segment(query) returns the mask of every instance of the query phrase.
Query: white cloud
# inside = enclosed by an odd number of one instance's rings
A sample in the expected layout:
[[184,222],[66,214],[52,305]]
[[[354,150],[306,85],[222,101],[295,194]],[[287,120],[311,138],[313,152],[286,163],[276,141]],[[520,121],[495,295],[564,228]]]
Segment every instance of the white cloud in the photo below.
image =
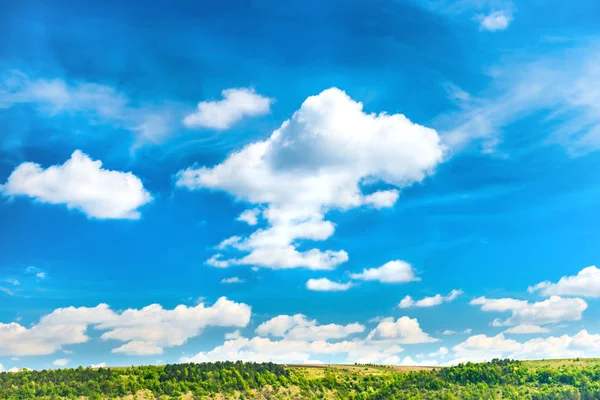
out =
[[0,109],[25,104],[35,105],[40,113],[49,117],[53,117],[60,114],[80,114],[90,119],[92,124],[104,123],[119,128],[123,128],[133,133],[136,137],[136,145],[161,142],[179,126],[178,117],[178,106],[163,102],[160,106],[142,105],[133,105],[126,95],[109,86],[87,82],[70,82],[60,79],[34,79],[19,71],[12,71],[0,78]]
[[529,334],[542,333],[546,333],[550,331],[548,328],[546,328],[536,325],[525,324],[521,324],[510,328],[505,331],[504,332],[504,333],[515,334]]
[[512,16],[510,12],[504,11],[495,11],[487,15],[478,15],[477,18],[480,23],[480,29],[494,32],[495,31],[503,30],[507,29],[510,24],[512,20]]
[[44,170],[39,164],[31,162],[22,163],[12,172],[5,185],[0,186],[0,189],[5,196],[29,196],[43,203],[58,204],[64,204],[71,209],[76,209],[85,213],[88,217],[102,219],[136,219],[140,217],[138,208],[151,201],[153,197],[144,188],[141,180],[130,172],[125,172],[103,169],[101,160],[94,161],[77,149],[64,164],[51,166]]
[[240,330],[234,330],[236,331],[226,333],[224,336],[226,340],[229,340],[238,339],[242,337]]
[[413,300],[411,296],[406,296],[401,300],[399,304],[399,308],[422,307],[431,307],[439,305],[445,302],[452,302],[459,296],[463,293],[460,289],[456,290],[456,289],[450,292],[447,296],[443,296],[439,294],[434,295],[436,296],[425,297],[422,299],[417,301]]
[[493,312],[511,312],[512,316],[503,321],[499,320],[495,320],[493,326],[507,326],[524,324],[531,325],[541,325],[566,321],[572,321],[581,320],[583,311],[587,309],[587,304],[583,299],[577,298],[562,298],[557,296],[553,296],[541,302],[530,303],[524,300],[519,300],[510,298],[492,299],[482,297],[472,300],[469,304],[476,305],[480,305],[482,311]]
[[416,366],[417,364],[417,362],[413,360],[410,356],[406,356],[400,363],[400,365],[407,366]]
[[198,104],[197,111],[186,116],[183,120],[184,125],[189,128],[209,128],[219,130],[226,130],[245,117],[253,117],[270,113],[270,107],[274,100],[256,93],[254,89],[240,88],[222,90],[223,99],[218,101],[203,101]]
[[258,217],[260,213],[260,209],[249,209],[241,213],[237,220],[240,221],[246,222],[248,225],[253,226],[257,224],[258,222]]
[[[192,356],[181,357],[180,362],[199,362],[224,360],[269,361],[284,363],[320,363],[323,358],[342,358],[348,363],[371,363],[398,364],[409,363],[411,358],[401,360],[398,354],[405,350],[398,344],[403,343],[410,344],[436,341],[421,330],[417,321],[404,317],[395,322],[392,318],[384,318],[382,322],[363,339],[356,338],[349,340],[348,336],[365,331],[363,326],[357,323],[345,325],[331,324],[321,325],[301,314],[291,315],[280,315],[262,323],[255,331],[259,336],[252,338],[235,337],[209,351],[204,351]],[[394,327],[382,325],[387,322],[392,323]],[[438,362],[429,360],[432,366]],[[444,348],[440,348],[439,353],[444,353]]]
[[518,351],[521,347],[520,343],[511,339],[505,339],[502,333],[493,337],[489,337],[485,335],[477,335],[469,337],[467,340],[453,347],[454,356],[461,362],[463,361],[487,361],[496,358],[502,358],[502,354],[512,353]]
[[0,365],[0,372],[4,372],[5,370],[4,366],[1,364]]
[[449,353],[449,351],[447,347],[442,347],[444,346],[440,347],[438,351],[429,353],[428,356],[430,357],[439,358],[447,356]]
[[29,368],[22,368],[12,367],[14,368],[10,368],[7,372],[11,373],[15,373],[23,371],[30,370]]
[[354,279],[366,281],[378,281],[382,283],[406,283],[421,280],[417,276],[416,278],[414,268],[409,264],[401,260],[393,260],[395,261],[390,261],[378,268],[364,269],[362,273],[350,274],[351,278]]
[[545,135],[542,145],[562,145],[573,157],[600,150],[600,95],[599,73],[597,66],[600,59],[600,45],[598,41],[593,41],[577,48],[566,47],[542,57],[536,54],[519,57],[519,61],[515,62],[509,60],[491,70],[492,85],[483,92],[480,97],[471,96],[471,100],[458,111],[439,117],[435,125],[440,131],[445,144],[457,151],[473,141],[481,143],[484,152],[494,152],[501,141],[503,131],[513,123],[536,113],[537,129]]
[[378,323],[384,321],[394,321],[394,319],[393,317],[389,317],[377,316],[368,320],[369,323]]
[[594,334],[589,334],[585,329],[574,336],[564,335],[557,337],[535,338],[522,343],[512,339],[506,339],[502,333],[492,337],[484,335],[478,335],[470,337],[464,342],[453,347],[455,359],[451,363],[470,361],[488,361],[495,358],[532,359],[586,357],[596,356],[600,354],[600,335]]
[[112,353],[121,353],[129,355],[136,355],[141,356],[154,355],[163,354],[163,347],[154,342],[150,341],[138,340],[132,340],[118,347],[111,350]]
[[596,298],[600,296],[600,270],[594,266],[590,266],[581,270],[576,276],[563,276],[556,284],[549,281],[545,281],[528,288],[528,292],[532,293],[538,291],[544,296],[560,295],[565,296],[576,296]]
[[52,365],[59,367],[65,367],[69,364],[69,360],[67,359],[55,359],[57,360],[53,361]]
[[316,320],[308,320],[306,316],[301,314],[297,314],[292,316],[286,315],[281,315],[273,318],[263,323],[256,328],[256,333],[261,336],[283,337],[292,340],[324,340],[345,338],[354,334],[364,332],[365,326],[358,323],[353,323],[346,325],[333,324],[319,325]]
[[221,283],[231,284],[234,283],[242,283],[246,281],[237,277],[231,277],[229,278],[225,278],[221,280]]
[[25,273],[30,274],[28,275],[36,274],[39,272],[43,272],[42,269],[39,268],[34,266],[27,266],[29,267],[25,268]]
[[145,354],[161,354],[164,347],[180,346],[190,338],[200,335],[204,328],[211,326],[228,327],[244,327],[250,322],[251,309],[247,304],[233,302],[223,297],[208,307],[201,303],[194,307],[180,305],[172,310],[165,310],[157,303],[140,309],[128,309],[120,313],[113,312],[105,303],[92,308],[80,307],[72,307],[57,309],[40,319],[39,323],[27,328],[17,323],[0,324],[0,356],[48,355],[62,349],[66,345],[85,343],[90,339],[86,333],[88,327],[103,331],[100,339],[126,342],[122,346],[115,348],[113,352],[136,355]]
[[[378,208],[392,205],[398,194],[396,190],[424,180],[443,159],[444,150],[436,131],[413,123],[402,115],[370,114],[363,113],[362,104],[354,101],[341,90],[332,88],[306,99],[298,111],[266,140],[253,143],[229,155],[225,161],[213,167],[193,167],[180,171],[177,176],[177,185],[191,189],[214,189],[223,190],[242,200],[265,207],[263,216],[270,226],[236,242],[232,250],[249,253],[243,257],[220,262],[230,265],[242,264],[276,269],[283,268],[307,268],[317,270],[331,269],[348,260],[346,251],[321,250],[314,248],[299,252],[296,246],[303,240],[324,241],[334,233],[335,225],[323,219],[330,209],[346,210],[366,205]],[[380,182],[396,187],[380,193],[363,193],[362,184]]]
[[295,340],[287,339],[277,340],[261,337],[255,337],[251,339],[243,338],[228,341],[210,351],[204,351],[192,356],[181,357],[179,362],[198,362],[236,360],[262,362],[322,364],[319,357],[344,356],[347,363],[378,363],[397,364],[399,360],[395,355],[403,351],[402,347],[384,342],[377,343],[361,340],[331,342],[320,340]]
[[14,322],[6,324],[0,323],[0,356],[9,356],[47,355],[56,352],[66,345],[84,343],[89,339],[86,333],[87,325],[103,318],[109,318],[113,315],[106,305],[102,304],[92,308],[83,307],[58,309],[45,316],[36,324],[29,328]]
[[460,289],[453,289],[445,298],[445,299],[447,302],[451,302],[453,301],[459,296],[463,294],[463,291]]
[[414,319],[404,316],[399,318],[395,321],[391,320],[385,320],[379,323],[376,328],[371,331],[368,336],[368,339],[373,340],[393,340],[395,343],[406,344],[429,343],[438,341],[438,339],[433,338],[423,331],[420,327],[417,319]]
[[0,287],[0,292],[5,293],[5,294],[10,296],[14,296],[16,294],[11,290],[9,289],[4,287]]
[[345,291],[351,288],[353,285],[351,282],[343,283],[334,282],[326,278],[322,278],[318,279],[309,279],[306,283],[306,289],[314,291]]
[[46,272],[39,272],[37,273],[36,274],[36,278],[41,279],[42,279],[42,280],[47,278],[48,277]]
[[100,362],[102,363],[95,364],[91,364],[90,367],[93,368],[105,368],[107,364],[104,362]]
[[365,196],[364,201],[365,204],[370,205],[377,209],[393,207],[399,196],[399,191],[395,190],[382,190]]
[[446,330],[445,330],[441,333],[444,335],[448,335],[465,334],[471,334],[473,329],[469,328],[462,331]]
[[9,283],[15,286],[20,285],[20,282],[16,279],[12,279],[8,278],[10,279],[5,279],[5,282]]
[[156,304],[139,309],[127,309],[113,318],[102,322],[98,325],[96,329],[109,330],[101,335],[102,340],[117,340],[129,343],[121,347],[119,351],[128,354],[149,354],[143,350],[143,345],[152,350],[151,354],[159,354],[156,350],[160,348],[178,346],[186,342],[189,338],[198,336],[204,328],[209,326],[232,327],[245,327],[249,322],[251,314],[251,309],[248,305],[231,301],[224,297],[220,297],[212,306],[206,307],[203,302],[194,307],[187,307],[181,304],[172,310],[166,310]]

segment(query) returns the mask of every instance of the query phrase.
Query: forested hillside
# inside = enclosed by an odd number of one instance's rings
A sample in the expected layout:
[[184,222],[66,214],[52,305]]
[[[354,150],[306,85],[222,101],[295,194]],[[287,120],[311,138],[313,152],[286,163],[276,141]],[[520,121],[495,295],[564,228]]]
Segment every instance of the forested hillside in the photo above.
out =
[[459,365],[454,367],[417,370],[410,370],[393,367],[365,365],[326,367],[286,367],[270,363],[263,364],[234,362],[94,369],[85,368],[39,371],[24,371],[16,373],[0,373],[0,399],[189,399],[425,399],[600,399],[600,365],[595,362],[580,361],[551,363],[496,360],[489,363]]

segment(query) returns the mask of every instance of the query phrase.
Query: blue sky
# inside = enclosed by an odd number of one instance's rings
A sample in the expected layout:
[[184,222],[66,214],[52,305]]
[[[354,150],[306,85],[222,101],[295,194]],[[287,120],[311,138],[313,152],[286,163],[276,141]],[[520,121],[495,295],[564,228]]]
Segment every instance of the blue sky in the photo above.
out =
[[0,162],[0,370],[88,365],[123,365],[232,359],[287,362],[367,362],[438,365],[497,357],[534,358],[600,355],[598,242],[600,146],[599,3],[593,2],[478,0],[444,1],[307,1],[284,4],[265,1],[175,2],[65,2],[51,7],[43,2],[8,0],[0,18]]

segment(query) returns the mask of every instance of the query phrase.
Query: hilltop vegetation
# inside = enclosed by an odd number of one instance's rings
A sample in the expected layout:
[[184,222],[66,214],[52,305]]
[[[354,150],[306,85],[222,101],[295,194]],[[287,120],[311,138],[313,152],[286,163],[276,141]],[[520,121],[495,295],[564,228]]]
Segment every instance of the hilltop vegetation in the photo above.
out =
[[508,360],[495,360],[489,363],[474,364],[470,363],[446,368],[411,370],[380,366],[286,367],[270,363],[261,364],[236,362],[167,365],[123,368],[85,368],[39,371],[24,371],[17,373],[0,373],[0,398],[9,400],[38,398],[45,399],[242,399],[501,399],[600,399],[600,364],[596,362],[575,361],[563,362],[523,362]]

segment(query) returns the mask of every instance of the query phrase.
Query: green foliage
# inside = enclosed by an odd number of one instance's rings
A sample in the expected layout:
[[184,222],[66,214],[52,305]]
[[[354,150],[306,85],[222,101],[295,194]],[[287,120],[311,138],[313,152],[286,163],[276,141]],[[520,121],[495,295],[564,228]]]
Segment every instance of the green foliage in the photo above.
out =
[[313,374],[304,368],[287,368],[271,363],[254,363],[230,362],[101,369],[84,368],[42,371],[25,371],[17,373],[0,373],[0,399],[78,399],[82,397],[95,400],[120,398],[144,390],[152,392],[154,397],[174,399],[191,394],[193,398],[214,398],[218,393],[227,398],[315,399],[330,398],[362,400],[395,399],[527,399],[534,400],[575,399],[600,399],[600,365],[580,362],[557,366],[545,365],[535,369],[526,363],[510,360],[494,360],[488,363],[467,363],[453,367],[405,372],[386,367],[373,366],[365,371],[362,366],[320,369],[318,374]]

